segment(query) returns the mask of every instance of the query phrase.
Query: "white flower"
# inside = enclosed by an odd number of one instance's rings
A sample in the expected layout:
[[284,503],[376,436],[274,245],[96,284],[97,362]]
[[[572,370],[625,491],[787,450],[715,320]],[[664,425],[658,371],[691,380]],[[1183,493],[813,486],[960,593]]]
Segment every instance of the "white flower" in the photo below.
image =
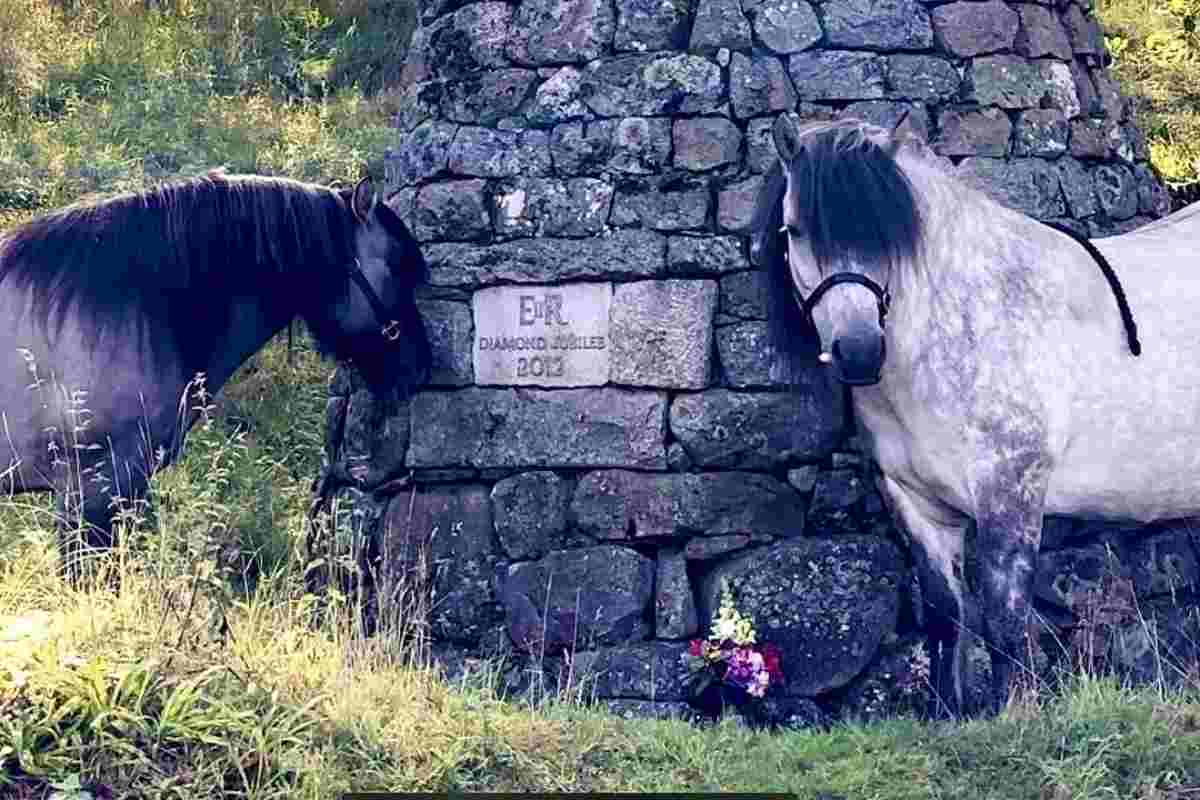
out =
[[718,639],[734,639],[737,632],[737,627],[736,620],[728,617],[719,620],[715,626]]

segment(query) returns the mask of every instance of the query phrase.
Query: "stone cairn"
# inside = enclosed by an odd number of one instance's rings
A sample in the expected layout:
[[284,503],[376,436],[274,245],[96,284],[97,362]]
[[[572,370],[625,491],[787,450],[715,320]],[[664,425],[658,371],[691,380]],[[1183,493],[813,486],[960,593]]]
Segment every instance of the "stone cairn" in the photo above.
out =
[[[796,391],[783,391],[766,345],[764,283],[747,258],[747,228],[764,173],[775,158],[769,132],[776,113],[790,108],[809,118],[859,117],[889,126],[906,116],[953,171],[1015,208],[1098,236],[1129,229],[1166,212],[1169,202],[1122,96],[1105,70],[1102,32],[1086,4],[894,0],[518,0],[514,2],[425,0],[405,68],[399,144],[385,159],[392,200],[422,242],[432,276],[421,302],[438,361],[431,383],[407,402],[384,402],[363,389],[349,368],[338,370],[329,399],[328,464],[355,467],[356,484],[342,489],[333,535],[313,542],[315,586],[329,580],[329,564],[351,563],[373,614],[403,614],[414,585],[429,593],[424,619],[442,655],[505,653],[512,657],[511,689],[527,686],[526,658],[628,714],[674,714],[684,709],[687,639],[705,634],[724,581],[764,639],[781,645],[787,682],[776,716],[799,723],[831,713],[873,714],[924,703],[926,664],[917,641],[923,613],[904,547],[872,486],[871,467],[858,453],[843,391],[814,369]],[[1135,531],[1050,519],[1036,587],[1049,650],[1080,650],[1153,675],[1159,657],[1190,640],[1186,599],[1198,576],[1196,548],[1186,525]],[[1090,637],[1102,623],[1120,634],[1097,645]]]

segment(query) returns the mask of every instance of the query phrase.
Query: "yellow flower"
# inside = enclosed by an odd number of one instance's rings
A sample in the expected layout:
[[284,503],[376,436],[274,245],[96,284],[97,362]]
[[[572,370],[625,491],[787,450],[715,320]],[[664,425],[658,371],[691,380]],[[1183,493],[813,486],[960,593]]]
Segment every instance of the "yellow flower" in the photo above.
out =
[[709,639],[716,641],[730,640],[740,647],[756,643],[756,634],[751,621],[740,614],[734,605],[732,593],[726,584],[722,590],[720,607],[712,625],[712,629]]

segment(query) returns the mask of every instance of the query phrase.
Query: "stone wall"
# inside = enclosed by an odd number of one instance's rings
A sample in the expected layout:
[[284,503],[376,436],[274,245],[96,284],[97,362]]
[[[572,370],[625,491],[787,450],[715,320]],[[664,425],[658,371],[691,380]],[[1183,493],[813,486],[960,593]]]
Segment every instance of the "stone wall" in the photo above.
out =
[[[593,678],[598,695],[637,712],[677,710],[684,694],[686,640],[706,630],[723,578],[766,638],[783,646],[789,714],[798,719],[841,708],[868,713],[920,698],[924,664],[915,642],[922,614],[904,548],[871,485],[870,467],[857,452],[843,392],[814,369],[796,391],[781,391],[766,344],[764,284],[747,259],[746,226],[773,152],[768,129],[779,110],[794,109],[809,119],[854,116],[890,125],[905,116],[957,173],[1018,209],[1098,236],[1130,228],[1166,211],[1169,199],[1147,165],[1147,148],[1104,64],[1103,37],[1084,5],[898,0],[522,0],[514,3],[425,0],[405,71],[398,146],[387,156],[388,180],[431,265],[431,286],[421,300],[438,358],[432,383],[405,403],[371,397],[344,368],[331,386],[329,462],[356,465],[358,485],[345,489],[334,550],[362,570],[380,614],[415,584],[432,590],[431,631],[437,642],[469,652],[525,653]],[[1087,588],[1101,584],[1099,540],[1068,520],[1053,523],[1037,587],[1045,608],[1070,629]],[[1180,592],[1196,579],[1196,554],[1187,530],[1171,528],[1152,539],[1105,534],[1142,594]]]

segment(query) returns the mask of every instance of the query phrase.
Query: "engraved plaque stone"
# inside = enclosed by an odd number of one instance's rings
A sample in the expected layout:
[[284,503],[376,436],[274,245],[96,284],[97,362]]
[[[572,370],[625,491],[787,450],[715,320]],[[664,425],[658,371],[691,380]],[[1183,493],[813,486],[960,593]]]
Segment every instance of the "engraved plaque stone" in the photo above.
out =
[[602,385],[608,382],[610,366],[609,316],[613,292],[611,283],[577,283],[551,286],[527,285],[490,287],[476,291],[473,297],[475,336],[473,347],[474,373],[477,385],[528,385],[554,387]]

